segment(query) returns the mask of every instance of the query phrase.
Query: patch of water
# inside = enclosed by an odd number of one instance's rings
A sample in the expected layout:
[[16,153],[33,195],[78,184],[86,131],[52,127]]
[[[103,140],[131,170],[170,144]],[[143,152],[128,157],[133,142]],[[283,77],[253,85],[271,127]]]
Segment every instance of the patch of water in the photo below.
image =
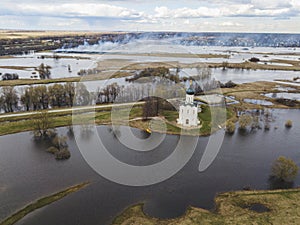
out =
[[244,102],[257,105],[270,106],[274,105],[273,104],[272,102],[264,100],[252,99],[244,99]]
[[300,93],[287,93],[283,92],[281,93],[270,93],[264,94],[264,96],[275,99],[283,98],[285,99],[296,100],[300,101]]
[[[113,218],[128,206],[141,202],[145,202],[144,209],[148,215],[166,218],[181,216],[189,205],[210,209],[214,207],[214,198],[217,193],[228,191],[240,190],[247,185],[253,189],[266,189],[270,188],[269,179],[271,164],[280,156],[285,156],[294,160],[299,167],[299,137],[300,133],[299,110],[271,110],[275,120],[270,126],[278,128],[267,131],[259,130],[246,134],[241,134],[237,131],[233,136],[226,135],[219,153],[215,161],[206,171],[199,173],[198,168],[209,137],[199,137],[197,148],[194,155],[187,165],[173,177],[162,183],[146,187],[130,187],[116,184],[105,179],[97,174],[90,168],[81,155],[74,140],[70,139],[68,143],[72,155],[69,160],[61,162],[55,161],[52,155],[45,152],[42,146],[34,143],[29,132],[10,135],[0,137],[1,144],[0,153],[0,181],[2,185],[8,187],[0,192],[0,218],[4,218],[30,202],[36,199],[75,184],[88,180],[92,182],[90,186],[61,200],[31,214],[16,224],[19,225],[42,225],[62,224],[66,225],[81,224],[97,225],[102,224],[110,224]],[[168,135],[161,145],[154,150],[145,154],[131,150],[122,145],[110,131],[108,127],[100,126],[97,130],[97,134],[113,156],[125,162],[135,165],[143,165],[160,161],[170,154],[178,142],[178,136]],[[293,127],[288,131],[284,125],[287,119],[293,120]],[[67,128],[59,128],[60,134],[66,134]],[[296,186],[300,184],[300,176],[295,181]],[[88,145],[89,140],[86,136],[84,140]]]

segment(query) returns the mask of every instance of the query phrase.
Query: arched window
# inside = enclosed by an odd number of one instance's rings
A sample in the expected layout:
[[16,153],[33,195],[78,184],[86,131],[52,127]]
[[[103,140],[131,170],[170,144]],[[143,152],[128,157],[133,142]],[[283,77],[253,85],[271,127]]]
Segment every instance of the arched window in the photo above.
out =
[[186,119],[186,125],[189,125],[189,119]]

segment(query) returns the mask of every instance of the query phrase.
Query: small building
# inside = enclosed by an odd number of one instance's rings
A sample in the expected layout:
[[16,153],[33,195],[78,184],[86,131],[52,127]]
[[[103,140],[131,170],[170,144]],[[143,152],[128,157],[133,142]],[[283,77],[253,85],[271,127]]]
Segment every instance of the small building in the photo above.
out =
[[184,102],[180,105],[179,112],[179,117],[177,120],[177,124],[178,124],[185,127],[194,127],[199,125],[200,123],[199,119],[198,118],[198,104],[194,102],[194,96],[195,92],[191,87],[187,89],[186,93],[186,97],[185,102]]

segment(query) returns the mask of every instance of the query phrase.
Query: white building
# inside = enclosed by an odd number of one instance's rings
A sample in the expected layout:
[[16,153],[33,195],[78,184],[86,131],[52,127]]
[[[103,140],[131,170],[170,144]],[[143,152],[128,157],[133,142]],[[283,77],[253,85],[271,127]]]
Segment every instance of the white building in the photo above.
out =
[[180,105],[179,112],[179,118],[177,119],[177,123],[180,125],[187,127],[199,126],[200,122],[198,118],[198,106],[194,101],[194,94],[195,94],[194,90],[190,87],[186,92],[186,98],[185,102]]

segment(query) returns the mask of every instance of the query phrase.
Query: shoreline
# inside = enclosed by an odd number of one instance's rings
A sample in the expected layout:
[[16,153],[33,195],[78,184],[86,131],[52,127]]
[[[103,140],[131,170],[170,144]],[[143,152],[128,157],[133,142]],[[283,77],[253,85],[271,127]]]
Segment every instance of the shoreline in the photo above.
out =
[[42,208],[55,202],[73,193],[77,192],[86,187],[91,183],[89,182],[85,182],[80,184],[79,184],[69,187],[68,188],[50,195],[42,197],[28,204],[11,215],[9,216],[1,222],[0,221],[0,225],[12,225],[23,219],[24,217],[38,209]]
[[[226,107],[227,113],[227,120],[236,121],[236,112],[249,110],[266,108],[267,109],[275,108],[282,109],[300,109],[300,102],[293,107],[277,102],[276,99],[269,98],[263,95],[267,93],[278,93],[278,83],[274,82],[264,82],[261,81],[249,83],[241,84],[234,88],[226,88],[222,89],[225,96],[233,96],[238,103],[232,105],[228,104]],[[0,121],[0,136],[33,130],[32,125],[32,120],[35,118],[39,111],[34,111],[30,112],[19,112],[24,115],[19,115],[17,113],[7,114],[10,116],[6,117],[4,113]],[[49,110],[49,115],[53,123],[53,127],[64,127],[72,125],[73,108],[57,108],[59,109]],[[124,118],[117,121],[119,125],[126,125],[146,131],[149,129],[149,121],[145,120],[137,120],[137,118],[142,118],[142,110],[141,103],[137,103],[131,112],[129,122]],[[99,105],[99,107],[95,109],[95,118],[91,118],[87,115],[82,114],[83,118],[89,121],[95,120],[96,125],[111,125],[111,109],[112,105]],[[167,134],[176,135],[187,133],[186,131],[182,133],[180,127],[176,126],[175,121],[178,115],[178,111],[172,111],[162,110],[159,114],[160,119],[164,120],[167,126]],[[197,130],[197,136],[208,136],[215,132],[215,130],[211,130],[210,122],[212,121],[210,109],[215,110],[218,114],[218,108],[211,108],[219,106],[213,106],[205,105],[206,110],[199,114],[199,118],[204,122],[202,128]],[[272,102],[272,105],[265,106],[257,103],[256,104],[244,102],[245,99],[261,100],[264,101]],[[78,113],[86,113],[91,111],[91,109],[82,109],[78,108]],[[300,93],[300,87],[296,87],[294,91],[287,91],[286,93]],[[289,85],[280,84],[280,87],[285,88],[291,87]],[[161,132],[161,128],[158,125],[158,130],[153,127],[153,131]],[[81,120],[76,120],[79,122],[73,124],[75,125],[80,124]],[[218,124],[223,128],[224,128],[224,124]],[[189,132],[189,134],[195,134],[195,132]]]
[[[237,191],[220,193],[215,197],[215,209],[211,210],[190,206],[188,207],[183,215],[179,217],[170,219],[161,219],[149,216],[143,210],[144,203],[135,204],[124,209],[124,211],[114,218],[112,225],[131,224],[141,224],[154,225],[158,224],[162,225],[209,224],[237,224],[232,221],[239,221],[239,224],[251,224],[255,222],[259,224],[264,224],[271,221],[276,224],[285,224],[287,219],[291,222],[287,224],[299,224],[300,219],[297,215],[297,206],[299,206],[300,192],[300,188],[295,188],[293,189],[265,190]],[[290,214],[289,220],[288,219],[283,215]]]
[[[217,63],[209,62],[191,63],[169,62],[148,62],[138,63],[134,62],[124,66],[124,62],[121,60],[111,59],[113,60],[104,61],[100,66],[95,67],[101,71],[99,74],[94,74],[83,76],[65,77],[61,78],[45,79],[44,80],[38,79],[28,79],[6,80],[0,80],[0,86],[15,86],[32,85],[47,84],[56,83],[75,82],[79,82],[96,81],[103,80],[111,78],[125,78],[131,76],[134,71],[138,70],[142,70],[150,67],[152,68],[165,67],[171,69],[177,67],[187,69],[191,69],[206,66],[213,69],[233,70],[236,69],[243,70],[247,70],[286,71],[300,71],[300,64],[294,64],[290,66],[267,65],[250,62],[247,61],[239,63],[229,63],[223,62]],[[118,66],[118,71],[112,73],[109,67],[109,62],[113,62]],[[21,69],[26,67],[21,67],[1,66],[0,68],[14,68]],[[103,70],[104,65],[106,69]]]

